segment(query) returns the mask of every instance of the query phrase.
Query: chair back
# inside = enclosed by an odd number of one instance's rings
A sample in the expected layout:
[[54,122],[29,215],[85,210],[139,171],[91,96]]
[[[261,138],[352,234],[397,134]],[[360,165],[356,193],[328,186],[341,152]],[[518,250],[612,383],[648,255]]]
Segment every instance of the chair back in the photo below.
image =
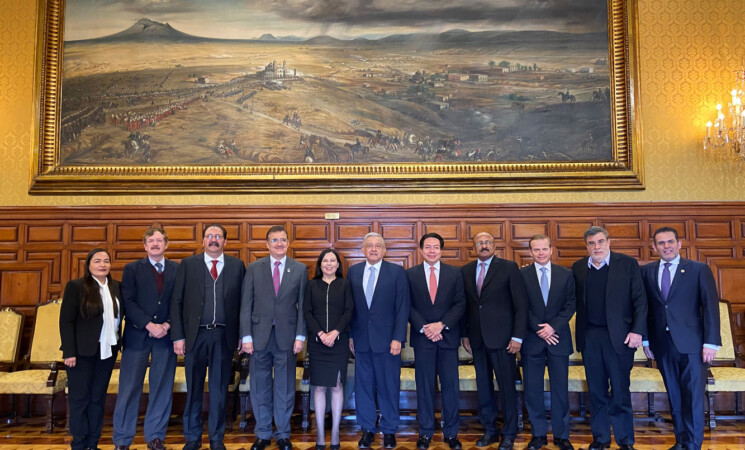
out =
[[62,299],[57,299],[38,306],[36,312],[36,316],[31,345],[30,360],[30,364],[45,364],[57,361],[62,361],[61,340],[59,328],[59,321]]
[[731,306],[729,301],[725,300],[719,300],[720,333],[722,344],[712,363],[714,365],[730,365],[734,364],[736,357],[731,320]]
[[22,334],[24,320],[24,316],[15,312],[9,308],[5,308],[0,311],[0,363],[13,363],[19,359],[20,347],[20,342]]
[[583,363],[583,361],[581,353],[577,351],[575,343],[576,343],[576,318],[576,313],[570,318],[569,325],[573,340],[574,338],[575,340],[572,344],[574,349],[573,353],[569,357],[570,365],[579,365]]

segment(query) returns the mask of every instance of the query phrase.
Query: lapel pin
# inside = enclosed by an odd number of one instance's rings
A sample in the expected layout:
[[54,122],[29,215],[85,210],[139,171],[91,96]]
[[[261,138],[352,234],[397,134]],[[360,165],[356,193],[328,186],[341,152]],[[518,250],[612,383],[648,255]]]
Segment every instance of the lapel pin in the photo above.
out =
[[287,273],[290,273],[291,271],[290,267],[289,269],[288,267],[286,270]]
[[685,273],[685,271],[686,270],[682,269],[681,268],[680,273]]

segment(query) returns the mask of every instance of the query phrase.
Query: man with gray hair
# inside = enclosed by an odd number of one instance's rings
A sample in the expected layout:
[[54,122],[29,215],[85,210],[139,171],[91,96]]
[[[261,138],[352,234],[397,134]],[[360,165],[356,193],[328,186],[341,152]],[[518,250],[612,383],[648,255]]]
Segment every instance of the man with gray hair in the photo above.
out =
[[351,324],[350,348],[355,354],[355,395],[357,420],[362,430],[362,436],[358,444],[359,448],[369,448],[377,431],[376,421],[378,408],[380,412],[380,430],[384,435],[384,447],[390,449],[396,446],[395,434],[399,423],[399,413],[401,349],[405,341],[410,308],[410,294],[408,281],[404,269],[399,265],[383,261],[386,249],[383,237],[377,233],[369,233],[363,238],[362,250],[366,260],[349,268],[348,277],[353,291],[355,306]]
[[621,450],[632,450],[634,442],[633,413],[630,391],[630,373],[633,365],[635,349],[642,345],[642,337],[647,331],[647,299],[638,262],[633,258],[623,254],[610,251],[610,239],[607,230],[598,226],[592,226],[583,234],[589,255],[575,262],[572,268],[575,280],[577,305],[575,337],[577,351],[582,352],[591,406],[591,428],[593,440],[588,449],[601,450],[610,446],[612,426],[615,439]]

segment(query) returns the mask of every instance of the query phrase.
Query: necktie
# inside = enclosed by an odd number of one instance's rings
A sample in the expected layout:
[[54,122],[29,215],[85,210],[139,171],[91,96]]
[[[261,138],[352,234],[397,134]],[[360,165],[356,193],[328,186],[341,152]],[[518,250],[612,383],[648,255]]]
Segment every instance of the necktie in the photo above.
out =
[[668,296],[671,284],[671,281],[669,269],[672,263],[666,262],[664,264],[664,268],[661,279],[661,284],[660,288],[663,299],[666,301]]
[[280,276],[279,267],[281,263],[280,261],[275,261],[274,266],[275,266],[273,272],[273,284],[274,288],[275,296],[278,295],[278,291],[280,286]]
[[163,269],[163,265],[159,262],[156,262],[155,265],[154,265],[158,273],[162,273]]
[[430,267],[429,284],[429,292],[433,305],[435,301],[437,290],[437,280],[435,272],[435,267]]
[[371,306],[371,302],[373,297],[375,282],[375,276],[376,268],[371,266],[369,270],[370,272],[366,288],[365,295],[368,308]]
[[540,287],[544,303],[544,305],[547,305],[547,301],[549,293],[549,281],[547,275],[547,267],[541,267],[540,270],[542,272],[540,280]]
[[218,277],[217,266],[218,260],[212,260],[212,266],[210,270],[213,280],[215,280],[216,281]]
[[477,294],[480,296],[483,284],[485,273],[486,267],[486,263],[481,261],[480,266],[481,268],[478,277],[476,285],[477,289]]

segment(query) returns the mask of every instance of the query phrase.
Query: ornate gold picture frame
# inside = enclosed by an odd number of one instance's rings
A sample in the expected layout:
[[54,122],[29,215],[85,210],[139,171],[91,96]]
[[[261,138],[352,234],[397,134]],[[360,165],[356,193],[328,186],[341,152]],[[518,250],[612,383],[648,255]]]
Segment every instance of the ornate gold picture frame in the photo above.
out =
[[[543,58],[557,39],[576,39],[550,31],[493,31],[479,21],[480,28],[385,34],[368,27],[336,38],[311,30],[304,36],[200,37],[177,30],[178,25],[143,19],[128,29],[102,37],[66,37],[64,0],[40,0],[37,85],[38,123],[29,193],[37,194],[234,192],[238,193],[313,192],[425,192],[626,189],[644,189],[640,139],[636,0],[607,0],[608,53],[559,66]],[[101,94],[89,79],[67,81],[66,50],[113,44],[141,45],[143,28],[161,27],[185,45],[269,46],[279,58],[252,61],[252,67],[236,74],[229,69],[192,69],[173,63],[171,80],[181,77],[179,87],[136,93]],[[226,116],[204,124],[204,136],[178,142],[189,126],[170,126],[177,120],[194,119],[223,107]],[[505,46],[531,47],[525,42],[538,42],[518,61],[500,60]],[[559,21],[566,25],[585,21],[570,11]],[[340,94],[361,99],[355,110]],[[336,13],[327,22],[356,19]],[[338,103],[312,104],[325,95]],[[472,62],[467,55],[484,53],[483,61]],[[412,22],[410,30],[428,28]],[[381,118],[374,111],[392,111]],[[470,2],[471,8],[490,2]],[[76,96],[81,87],[92,91]],[[314,57],[327,63],[306,62]],[[174,142],[166,153],[164,142]],[[244,119],[247,126],[233,126]],[[256,11],[271,17],[272,11]],[[548,125],[538,120],[549,117]]]

